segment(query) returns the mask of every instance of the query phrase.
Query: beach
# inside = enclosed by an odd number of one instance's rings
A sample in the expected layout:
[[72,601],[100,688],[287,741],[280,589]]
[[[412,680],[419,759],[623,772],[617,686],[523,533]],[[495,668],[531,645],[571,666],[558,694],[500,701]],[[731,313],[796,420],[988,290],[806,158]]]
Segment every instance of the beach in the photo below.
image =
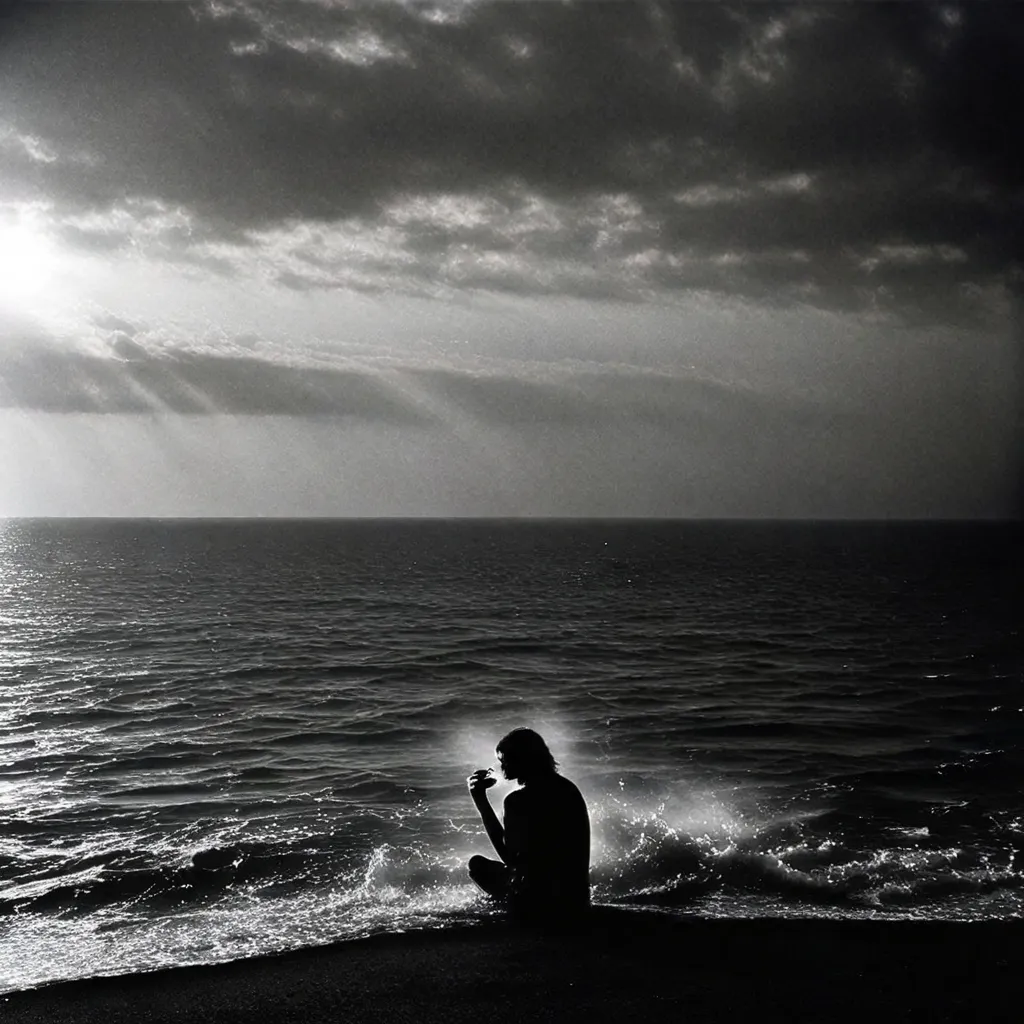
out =
[[1019,1019],[1019,950],[1024,929],[1019,921],[956,922],[780,919],[725,920],[679,919],[655,913],[596,907],[588,923],[571,933],[546,933],[502,922],[477,927],[374,937],[270,957],[50,985],[1,997],[0,1014],[7,1024],[179,1024],[194,1021],[316,1024],[331,1021],[503,1022],[542,1020],[586,1021],[774,1019],[797,1020],[865,1019],[939,1021],[1006,1021]]

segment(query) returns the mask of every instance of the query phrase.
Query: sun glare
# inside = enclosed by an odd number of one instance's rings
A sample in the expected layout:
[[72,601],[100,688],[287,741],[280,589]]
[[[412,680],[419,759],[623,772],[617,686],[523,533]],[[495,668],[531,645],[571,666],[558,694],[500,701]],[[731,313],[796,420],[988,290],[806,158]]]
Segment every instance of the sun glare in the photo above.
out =
[[31,210],[0,211],[0,308],[29,310],[44,298],[53,281],[56,257],[53,244],[40,228],[37,218]]

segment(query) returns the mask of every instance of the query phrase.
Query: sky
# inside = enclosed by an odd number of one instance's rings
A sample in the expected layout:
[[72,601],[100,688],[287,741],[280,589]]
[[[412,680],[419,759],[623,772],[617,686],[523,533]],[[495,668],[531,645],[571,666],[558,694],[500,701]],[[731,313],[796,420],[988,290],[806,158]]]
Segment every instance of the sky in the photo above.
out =
[[827,4],[412,1],[7,3],[0,11],[0,516],[501,516],[865,518],[1002,518],[1024,511],[1024,309],[1024,11],[1016,4],[831,2]]

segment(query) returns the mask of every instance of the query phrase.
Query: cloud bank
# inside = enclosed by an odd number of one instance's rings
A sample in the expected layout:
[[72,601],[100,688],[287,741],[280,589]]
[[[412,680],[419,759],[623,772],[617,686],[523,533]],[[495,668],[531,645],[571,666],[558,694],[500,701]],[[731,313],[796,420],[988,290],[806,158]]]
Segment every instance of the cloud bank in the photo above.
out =
[[785,398],[689,373],[675,373],[632,367],[477,360],[472,368],[436,361],[346,356],[336,350],[298,352],[251,335],[212,345],[171,340],[164,333],[107,313],[95,316],[88,344],[72,348],[40,335],[0,352],[0,409],[61,415],[153,415],[298,417],[409,428],[497,429],[619,427],[633,425],[695,433],[705,439],[743,436],[766,428],[797,432],[808,427],[829,428],[853,418],[853,410],[804,399]]
[[50,225],[67,244],[95,253],[134,252],[228,276],[258,276],[283,287],[442,295],[475,290],[647,301],[706,291],[769,303],[889,313],[920,322],[976,321],[1004,310],[1024,281],[1024,181],[1019,100],[1024,91],[1024,18],[1012,4],[465,4],[212,1],[204,4],[21,4],[0,26],[0,202],[46,204]]

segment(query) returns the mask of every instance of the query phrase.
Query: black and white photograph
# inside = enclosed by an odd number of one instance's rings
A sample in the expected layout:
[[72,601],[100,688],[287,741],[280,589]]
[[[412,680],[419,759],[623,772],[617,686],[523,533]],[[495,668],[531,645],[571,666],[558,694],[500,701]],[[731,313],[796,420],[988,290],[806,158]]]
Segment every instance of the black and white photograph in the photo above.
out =
[[11,1024],[623,1021],[1018,1021],[1024,923],[1024,5],[992,0],[4,0],[0,6],[0,1017]]

